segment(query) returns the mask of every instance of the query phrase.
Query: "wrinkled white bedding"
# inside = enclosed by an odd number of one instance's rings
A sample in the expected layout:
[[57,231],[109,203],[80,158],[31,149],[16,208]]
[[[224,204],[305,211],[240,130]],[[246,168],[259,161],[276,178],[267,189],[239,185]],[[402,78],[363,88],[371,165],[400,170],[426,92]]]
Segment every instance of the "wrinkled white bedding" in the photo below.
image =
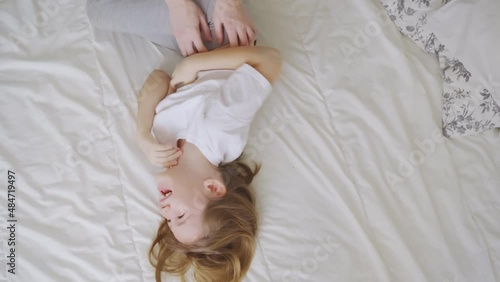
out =
[[[247,150],[248,157],[264,164],[255,182],[260,220],[257,252],[246,281],[500,281],[500,275],[500,141],[498,129],[479,135],[449,140],[440,136],[441,82],[436,58],[419,50],[392,25],[377,0],[285,0],[275,1],[254,0],[246,2],[259,34],[259,43],[281,49],[285,62],[281,79],[254,122]],[[0,99],[1,237],[0,278],[9,281],[153,281],[153,270],[147,259],[147,251],[160,220],[157,210],[157,194],[152,176],[156,170],[147,163],[133,141],[137,91],[150,71],[158,67],[170,72],[181,57],[134,36],[93,31],[89,25],[82,2],[65,0],[23,1],[0,1]],[[8,273],[7,190],[7,170],[16,172],[16,275]]]

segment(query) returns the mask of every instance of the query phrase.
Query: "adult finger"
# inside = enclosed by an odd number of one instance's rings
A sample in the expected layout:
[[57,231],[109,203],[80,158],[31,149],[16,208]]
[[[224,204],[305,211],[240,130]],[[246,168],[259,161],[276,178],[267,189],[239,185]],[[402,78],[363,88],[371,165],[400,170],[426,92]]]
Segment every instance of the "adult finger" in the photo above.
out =
[[178,46],[181,53],[184,57],[188,56],[188,52],[187,48],[191,42],[190,40],[186,40],[187,36],[178,36],[176,35]]
[[199,37],[194,39],[193,44],[194,44],[196,49],[199,53],[204,52],[208,51],[207,50],[206,46],[204,44],[201,39],[201,37],[200,39]]
[[229,42],[231,47],[235,47],[238,46],[238,35],[235,29],[230,30],[226,29],[226,31],[228,35]]
[[253,44],[256,38],[256,33],[254,29],[250,27],[247,27],[247,34],[249,41],[250,44]]
[[247,38],[247,33],[242,28],[238,28],[237,31],[237,32],[239,39],[239,46],[247,46],[249,45],[248,36]]
[[[187,56],[187,52],[183,45],[180,44],[180,42],[178,42],[179,48],[183,57],[186,57]],[[172,81],[171,82],[172,84]]]
[[215,19],[214,21],[215,35],[216,33],[217,42],[219,45],[222,44],[224,37],[223,32],[223,28],[222,24],[219,20]]
[[213,39],[207,22],[206,19],[205,15],[201,15],[200,18],[200,23],[201,29],[203,33],[204,38],[208,41],[212,41]]
[[189,41],[189,43],[185,45],[184,49],[186,54],[183,56],[189,56],[195,53],[194,47],[193,46],[193,42],[191,41]]

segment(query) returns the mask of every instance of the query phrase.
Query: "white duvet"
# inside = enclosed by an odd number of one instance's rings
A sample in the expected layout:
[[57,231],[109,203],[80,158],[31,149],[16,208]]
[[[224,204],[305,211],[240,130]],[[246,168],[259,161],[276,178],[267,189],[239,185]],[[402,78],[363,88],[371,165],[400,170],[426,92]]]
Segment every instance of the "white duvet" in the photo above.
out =
[[[246,281],[426,281],[447,282],[500,280],[500,139],[498,130],[452,140],[441,137],[441,80],[436,57],[422,52],[393,27],[377,0],[285,0],[273,1],[245,1],[259,33],[258,43],[279,48],[285,61],[281,79],[254,122],[246,152],[248,157],[263,164],[255,183],[260,219],[257,251]],[[0,260],[0,281],[99,281],[112,282],[153,281],[153,270],[147,259],[147,252],[160,220],[152,174],[158,170],[150,166],[134,142],[137,91],[150,71],[158,67],[170,73],[181,57],[134,36],[93,31],[89,25],[82,1],[56,0],[32,1],[0,0],[0,182],[0,236],[2,244]],[[11,252],[8,216],[8,170],[15,172],[15,274],[8,272]]]

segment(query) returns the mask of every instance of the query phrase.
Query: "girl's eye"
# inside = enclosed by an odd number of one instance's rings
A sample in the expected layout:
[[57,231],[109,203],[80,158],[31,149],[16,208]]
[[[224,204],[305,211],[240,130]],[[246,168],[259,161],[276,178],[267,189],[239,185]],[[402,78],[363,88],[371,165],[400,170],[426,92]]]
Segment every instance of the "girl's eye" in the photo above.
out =
[[172,221],[169,219],[167,219],[167,223],[170,223]]
[[184,217],[185,213],[184,214],[178,217],[178,219],[182,219]]

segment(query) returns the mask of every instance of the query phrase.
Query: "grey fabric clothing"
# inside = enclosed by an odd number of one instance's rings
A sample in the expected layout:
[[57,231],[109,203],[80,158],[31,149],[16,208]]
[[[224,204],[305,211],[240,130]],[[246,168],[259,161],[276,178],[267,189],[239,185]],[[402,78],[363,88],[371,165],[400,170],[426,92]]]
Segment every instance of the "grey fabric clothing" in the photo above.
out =
[[[170,20],[168,7],[164,0],[87,0],[87,14],[92,25],[97,28],[117,32],[132,33],[145,38],[157,44],[180,52],[174,35],[170,25]],[[214,0],[193,0],[201,9],[205,13],[212,36],[214,40],[212,42],[203,40],[204,44],[210,50],[219,46],[216,41],[213,19]],[[223,44],[228,43],[227,33],[225,34]]]

